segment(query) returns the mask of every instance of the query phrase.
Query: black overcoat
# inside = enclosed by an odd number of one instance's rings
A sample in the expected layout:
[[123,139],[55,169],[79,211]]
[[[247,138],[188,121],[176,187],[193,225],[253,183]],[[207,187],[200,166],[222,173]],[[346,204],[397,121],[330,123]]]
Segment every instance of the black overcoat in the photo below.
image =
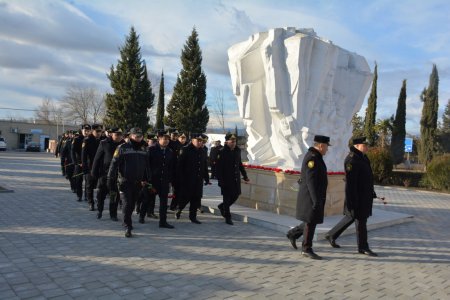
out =
[[326,200],[326,193],[328,184],[327,169],[320,152],[313,147],[311,147],[305,155],[302,163],[301,172],[301,177],[299,181],[299,188],[297,200],[297,210],[296,215],[297,219],[301,220],[307,223],[312,223],[319,224],[323,223],[324,213],[324,208]]
[[193,144],[189,144],[181,149],[178,157],[176,174],[180,185],[181,198],[186,199],[202,197],[203,195],[203,183],[209,183],[209,177],[207,165],[207,159],[205,151],[203,148],[197,149]]
[[241,158],[241,152],[240,148],[236,147],[232,150],[226,144],[218,153],[216,157],[216,172],[218,180],[222,195],[236,197],[241,194],[241,184],[240,173],[243,177],[246,181],[248,179],[246,171],[242,163]]
[[83,170],[85,172],[87,172],[91,170],[97,150],[98,147],[101,140],[100,139],[95,137],[91,134],[90,135],[86,137],[83,141],[81,155]]
[[175,153],[168,146],[163,150],[158,143],[155,147],[149,147],[148,151],[149,155],[149,161],[151,173],[151,177],[150,181],[152,185],[156,190],[159,195],[167,195],[169,192],[169,184],[173,184],[173,179],[175,168],[175,161],[176,163]]
[[351,216],[353,210],[353,217],[357,219],[362,219],[367,218],[372,215],[372,210],[373,200],[376,196],[373,183],[373,174],[368,157],[354,147],[350,147],[350,152],[346,157],[344,165],[346,174],[345,197],[344,214]]
[[91,171],[91,175],[95,178],[106,177],[115,151],[118,145],[119,145],[125,142],[122,140],[116,144],[109,136],[107,139],[101,140],[94,158]]

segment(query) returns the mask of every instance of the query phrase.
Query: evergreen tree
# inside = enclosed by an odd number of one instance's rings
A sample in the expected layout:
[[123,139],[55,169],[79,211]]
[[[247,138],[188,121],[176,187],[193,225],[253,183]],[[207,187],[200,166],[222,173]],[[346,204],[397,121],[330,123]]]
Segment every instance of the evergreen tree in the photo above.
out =
[[159,89],[158,102],[155,127],[157,129],[164,129],[164,106],[165,108],[164,99],[164,75],[162,71],[160,85]]
[[427,165],[432,160],[436,147],[436,134],[438,114],[438,91],[439,79],[436,65],[434,64],[429,80],[429,86],[422,91],[421,99],[423,102],[422,115],[420,123],[421,127],[420,126],[421,141],[419,151],[419,158],[423,164]]
[[376,120],[377,97],[377,81],[378,77],[377,70],[377,65],[375,62],[374,76],[372,84],[371,91],[368,101],[368,105],[366,111],[364,123],[364,135],[366,136],[369,143],[372,147],[375,144],[376,140],[375,126]]
[[449,99],[446,106],[444,113],[442,117],[442,123],[440,123],[440,125],[438,129],[438,136],[437,134],[439,152],[444,153],[450,153],[450,99]]
[[121,58],[119,59],[116,67],[112,66],[108,76],[114,93],[106,95],[106,111],[105,124],[110,125],[117,126],[125,130],[134,127],[139,127],[145,132],[149,126],[148,110],[153,106],[154,96],[149,78],[148,79],[147,68],[145,62],[141,57],[139,42],[139,37],[132,26],[130,32],[126,39],[125,45],[120,50],[120,54]]
[[359,115],[356,113],[355,113],[352,118],[351,123],[353,128],[352,131],[352,138],[355,138],[360,137],[364,135],[364,122],[361,116],[357,116]]
[[395,118],[393,122],[391,146],[391,152],[394,165],[403,162],[404,152],[404,147],[406,132],[405,128],[406,118],[406,79],[403,81],[398,100],[396,113]]
[[205,132],[209,119],[209,111],[205,104],[206,98],[206,77],[201,67],[202,59],[202,53],[199,44],[197,30],[193,28],[192,33],[189,37],[182,51],[181,56],[182,69],[177,78],[172,97],[167,107],[167,115],[165,119],[165,124],[169,126],[188,133],[197,132]]

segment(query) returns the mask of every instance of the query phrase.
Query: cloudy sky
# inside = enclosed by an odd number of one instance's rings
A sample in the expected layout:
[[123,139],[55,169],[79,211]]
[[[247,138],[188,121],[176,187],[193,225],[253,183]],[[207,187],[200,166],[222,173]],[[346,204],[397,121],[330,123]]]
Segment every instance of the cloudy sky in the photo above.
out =
[[[427,86],[433,63],[437,64],[440,80],[440,96],[439,119],[450,96],[450,2],[446,0],[366,0],[308,0],[122,0],[0,0],[0,119],[15,116],[31,117],[33,113],[19,110],[9,110],[4,108],[35,109],[46,96],[56,101],[62,99],[67,88],[72,85],[93,86],[103,92],[110,91],[109,81],[106,76],[111,66],[116,64],[119,57],[119,48],[133,25],[140,36],[143,57],[146,61],[154,85],[158,84],[160,73],[164,70],[167,96],[170,97],[176,76],[181,67],[180,58],[181,50],[194,25],[198,32],[203,55],[203,65],[208,81],[208,105],[213,107],[218,94],[222,93],[226,102],[227,114],[227,127],[242,126],[237,111],[237,104],[231,93],[231,84],[227,64],[227,49],[235,43],[246,40],[251,34],[276,27],[313,28],[319,36],[331,40],[337,45],[366,57],[372,69],[376,60],[379,66],[378,95],[378,118],[385,118],[394,114],[402,80],[407,78],[407,132],[418,133],[422,104],[419,98],[421,90]],[[359,114],[363,114],[367,98]]]

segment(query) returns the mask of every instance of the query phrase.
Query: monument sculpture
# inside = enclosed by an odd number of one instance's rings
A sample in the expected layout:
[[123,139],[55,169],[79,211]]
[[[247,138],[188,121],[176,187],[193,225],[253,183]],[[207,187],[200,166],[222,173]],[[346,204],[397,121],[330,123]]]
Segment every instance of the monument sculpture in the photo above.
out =
[[351,121],[353,114],[360,109],[372,79],[372,74],[364,57],[335,45],[331,41],[321,38],[311,29],[298,29],[290,27],[271,29],[267,32],[263,32],[252,35],[248,40],[234,45],[228,51],[229,63],[233,92],[237,98],[239,110],[248,134],[247,148],[249,156],[249,163],[268,166],[274,166],[285,169],[299,169],[304,154],[311,145],[315,134],[330,136],[333,147],[325,159],[329,171],[342,171],[344,158],[348,151],[347,145],[352,133]]

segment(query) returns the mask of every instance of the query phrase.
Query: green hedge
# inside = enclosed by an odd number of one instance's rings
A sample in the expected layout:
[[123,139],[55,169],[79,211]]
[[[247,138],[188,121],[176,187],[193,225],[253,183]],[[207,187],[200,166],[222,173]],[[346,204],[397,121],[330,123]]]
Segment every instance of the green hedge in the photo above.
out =
[[393,168],[393,164],[392,159],[390,153],[387,149],[379,148],[371,148],[367,154],[367,155],[371,162],[371,167],[373,172],[374,178],[375,183],[384,183],[388,181],[391,176]]
[[389,183],[393,185],[409,187],[417,187],[421,186],[420,183],[424,177],[425,173],[421,172],[401,171],[394,170],[390,179],[389,178]]
[[427,171],[426,174],[421,182],[422,186],[439,190],[448,191],[450,190],[450,155],[443,155],[434,157],[427,167]]

